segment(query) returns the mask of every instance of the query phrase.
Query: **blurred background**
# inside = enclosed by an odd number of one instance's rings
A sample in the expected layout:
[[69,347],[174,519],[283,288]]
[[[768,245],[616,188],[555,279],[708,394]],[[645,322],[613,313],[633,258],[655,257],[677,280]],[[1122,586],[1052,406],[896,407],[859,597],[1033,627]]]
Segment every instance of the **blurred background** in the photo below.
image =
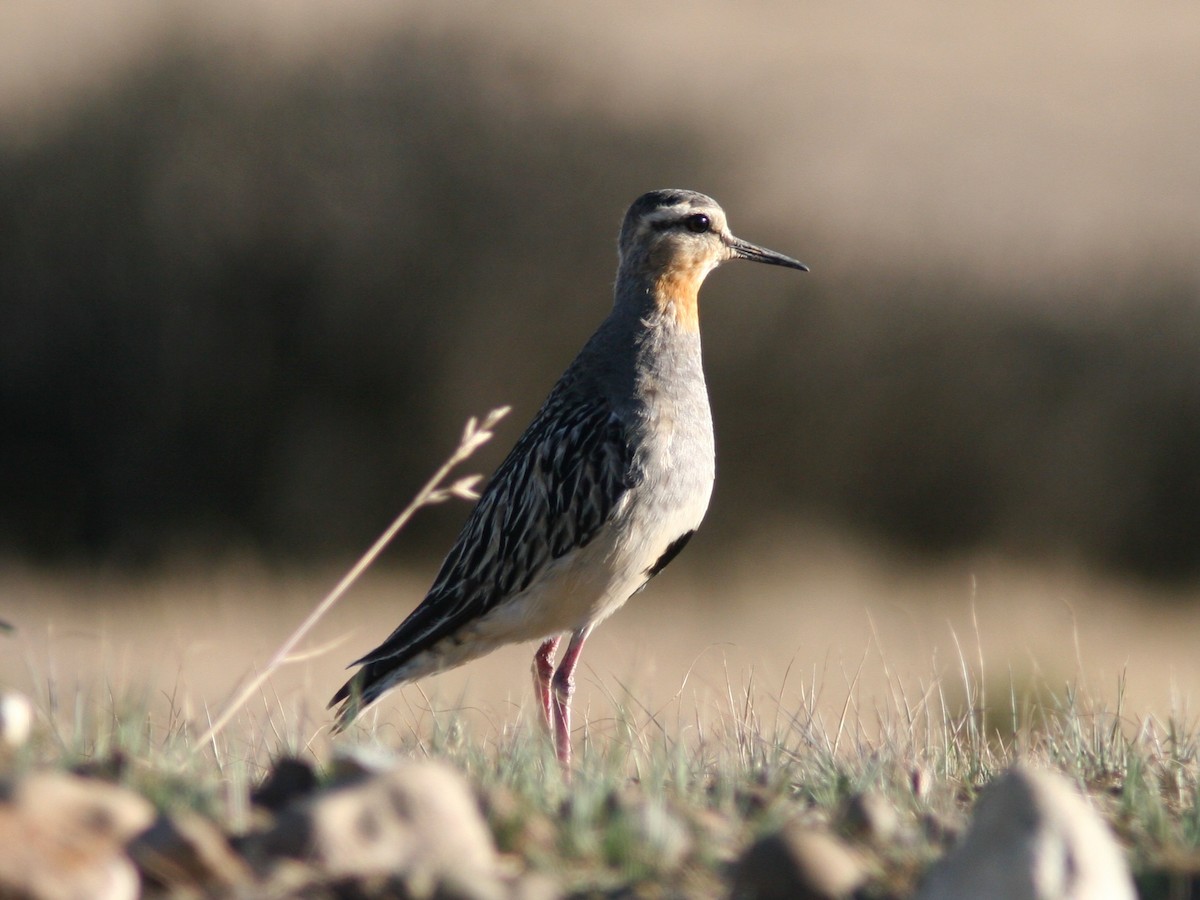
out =
[[[1127,663],[1129,623],[1166,614],[1168,635],[1193,634],[1200,561],[1200,5],[1174,2],[834,2],[519,4],[272,0],[16,2],[0,7],[0,556],[7,561],[0,616],[41,634],[53,609],[85,631],[183,595],[230,605],[232,630],[250,594],[280,634],[322,591],[290,581],[296,572],[336,572],[372,540],[453,446],[466,416],[512,404],[495,442],[468,467],[490,472],[609,305],[617,227],[630,200],[651,187],[689,187],[717,197],[740,235],[806,261],[812,274],[730,265],[711,277],[702,295],[705,350],[718,439],[718,483],[705,529],[649,597],[707,611],[715,642],[731,609],[786,635],[778,654],[828,651],[817,624],[840,609],[865,628],[871,603],[902,611],[905,622],[986,605],[1007,634],[1014,609],[1070,609],[1052,643],[1076,666],[1070,630],[1087,620]],[[385,559],[385,569],[417,585],[378,604],[378,622],[336,655],[354,658],[411,607],[467,510],[452,504],[423,515]],[[1187,685],[1190,653],[1146,655],[1167,680]],[[620,647],[655,625],[631,620]],[[364,613],[346,612],[334,633],[362,623]],[[224,574],[248,566],[253,591]],[[750,660],[765,657],[750,635],[740,646]],[[246,654],[262,660],[275,632]],[[1101,596],[1105,613],[1078,613]]]

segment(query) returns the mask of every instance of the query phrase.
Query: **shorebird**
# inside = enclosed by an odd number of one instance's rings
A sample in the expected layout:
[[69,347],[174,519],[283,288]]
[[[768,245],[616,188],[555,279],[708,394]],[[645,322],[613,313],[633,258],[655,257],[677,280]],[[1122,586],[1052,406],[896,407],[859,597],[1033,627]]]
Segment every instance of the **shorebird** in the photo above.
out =
[[[540,640],[532,668],[536,697],[562,766],[570,772],[573,675],[589,633],[675,558],[702,522],[714,482],[714,440],[708,394],[702,367],[697,293],[707,274],[724,261],[742,259],[808,271],[801,262],[734,237],[721,207],[707,195],[685,190],[658,190],[639,197],[625,215],[618,240],[619,264],[612,310],[561,377],[529,426],[488,482],[424,599],[381,645],[352,664],[363,666],[333,697],[340,731],[365,707],[395,686],[466,663],[508,643]],[[564,635],[571,636],[556,670],[554,659]]]

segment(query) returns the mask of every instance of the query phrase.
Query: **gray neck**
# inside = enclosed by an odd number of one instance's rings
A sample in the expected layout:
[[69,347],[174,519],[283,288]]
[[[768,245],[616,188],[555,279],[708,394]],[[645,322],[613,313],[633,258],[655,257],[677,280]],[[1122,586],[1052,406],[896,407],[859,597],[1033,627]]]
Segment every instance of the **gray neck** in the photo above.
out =
[[624,261],[618,270],[616,284],[614,290],[614,301],[611,318],[620,315],[627,315],[649,320],[657,313],[659,305],[655,296],[655,279],[646,274],[647,268],[634,261]]
[[612,310],[580,354],[581,359],[587,357],[590,371],[602,373],[603,385],[614,396],[631,396],[650,387],[657,391],[672,392],[681,387],[706,394],[703,378],[700,335],[697,331],[682,328],[671,315],[662,312],[654,294],[654,280],[641,275],[628,273],[624,268],[619,272]]

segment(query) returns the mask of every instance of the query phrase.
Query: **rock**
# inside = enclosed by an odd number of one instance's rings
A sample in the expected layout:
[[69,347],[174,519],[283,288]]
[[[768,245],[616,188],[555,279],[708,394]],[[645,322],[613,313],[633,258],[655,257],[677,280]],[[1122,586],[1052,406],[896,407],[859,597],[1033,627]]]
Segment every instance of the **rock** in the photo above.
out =
[[878,846],[886,845],[894,840],[900,828],[900,821],[896,810],[883,794],[877,791],[868,791],[854,794],[848,799],[842,812],[842,822],[850,835]]
[[682,866],[691,852],[693,841],[689,827],[659,800],[641,798],[631,801],[625,801],[611,813],[613,819],[609,825],[609,836],[606,840],[606,853],[612,865],[625,867],[644,867],[664,873],[676,870]]
[[333,759],[329,772],[329,786],[340,786],[369,777],[388,773],[405,760],[391,751],[376,745],[357,745],[341,748]]
[[909,783],[914,796],[919,801],[924,802],[928,800],[934,779],[927,769],[919,765],[913,767],[909,773]]
[[27,741],[31,731],[33,720],[33,707],[28,697],[18,691],[6,690],[0,693],[0,743],[14,749],[23,746]]
[[720,863],[724,866],[731,866],[737,860],[737,847],[741,824],[730,815],[716,810],[703,808],[693,808],[689,814],[689,821],[693,832],[699,845],[699,852],[708,858]]
[[645,801],[630,811],[629,820],[633,833],[647,854],[661,871],[668,872],[680,868],[686,861],[692,849],[693,840],[687,825],[661,802]]
[[555,881],[545,876],[533,874],[501,879],[479,872],[464,870],[446,873],[435,879],[427,872],[412,872],[405,874],[347,877],[322,880],[311,875],[286,883],[276,879],[251,896],[306,898],[313,900],[365,900],[372,898],[392,900],[560,900],[563,894]]
[[547,874],[532,872],[517,877],[511,882],[508,896],[509,900],[557,900],[564,895],[557,882]]
[[1063,776],[1018,765],[990,784],[979,799],[963,842],[932,869],[918,896],[920,900],[949,900],[968,896],[983,900],[1132,900],[1135,896],[1130,873],[1119,845],[1096,812]]
[[199,889],[211,895],[253,882],[253,876],[248,864],[234,851],[225,835],[214,823],[195,813],[181,812],[158,818],[153,825],[130,843],[127,851],[149,883],[170,890],[185,888]]
[[105,756],[95,757],[75,764],[70,771],[74,774],[87,779],[97,779],[114,783],[118,783],[129,769],[129,761],[125,753],[118,749]]
[[548,856],[554,851],[558,838],[558,829],[554,822],[547,816],[542,807],[521,798],[508,788],[501,786],[491,786],[484,791],[481,800],[483,813],[500,851],[506,853],[513,853],[525,858],[533,856]]
[[0,807],[0,896],[15,896],[39,900],[124,900],[138,897],[139,882],[136,870],[122,848],[134,836],[147,828],[155,816],[151,804],[132,792],[110,784],[65,773],[47,772],[30,775],[6,789]]
[[361,777],[343,786],[322,791],[282,811],[272,829],[249,843],[246,850],[261,861],[279,855],[304,861],[330,879],[357,879],[395,876],[433,884],[495,876],[498,870],[497,853],[480,811],[462,776],[445,764],[432,762],[402,762],[387,773]]
[[965,824],[963,820],[953,816],[930,811],[919,815],[918,824],[927,842],[935,847],[943,849],[958,841],[965,829]]
[[760,839],[743,854],[735,869],[733,894],[734,898],[753,898],[763,900],[831,900],[848,897],[867,880],[861,860],[838,839],[823,831],[793,823],[779,832]]
[[274,812],[280,811],[295,801],[312,793],[318,787],[318,779],[313,767],[304,761],[293,757],[282,757],[276,761],[267,777],[260,786],[251,792],[250,799],[253,804]]

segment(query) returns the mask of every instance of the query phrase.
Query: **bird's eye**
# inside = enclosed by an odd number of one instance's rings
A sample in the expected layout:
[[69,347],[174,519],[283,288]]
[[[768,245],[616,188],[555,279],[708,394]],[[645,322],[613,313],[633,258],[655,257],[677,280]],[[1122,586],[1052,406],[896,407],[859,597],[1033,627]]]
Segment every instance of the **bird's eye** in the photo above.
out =
[[694,233],[700,234],[709,232],[711,228],[711,220],[707,215],[701,214],[694,214],[684,219],[684,224],[687,229]]

